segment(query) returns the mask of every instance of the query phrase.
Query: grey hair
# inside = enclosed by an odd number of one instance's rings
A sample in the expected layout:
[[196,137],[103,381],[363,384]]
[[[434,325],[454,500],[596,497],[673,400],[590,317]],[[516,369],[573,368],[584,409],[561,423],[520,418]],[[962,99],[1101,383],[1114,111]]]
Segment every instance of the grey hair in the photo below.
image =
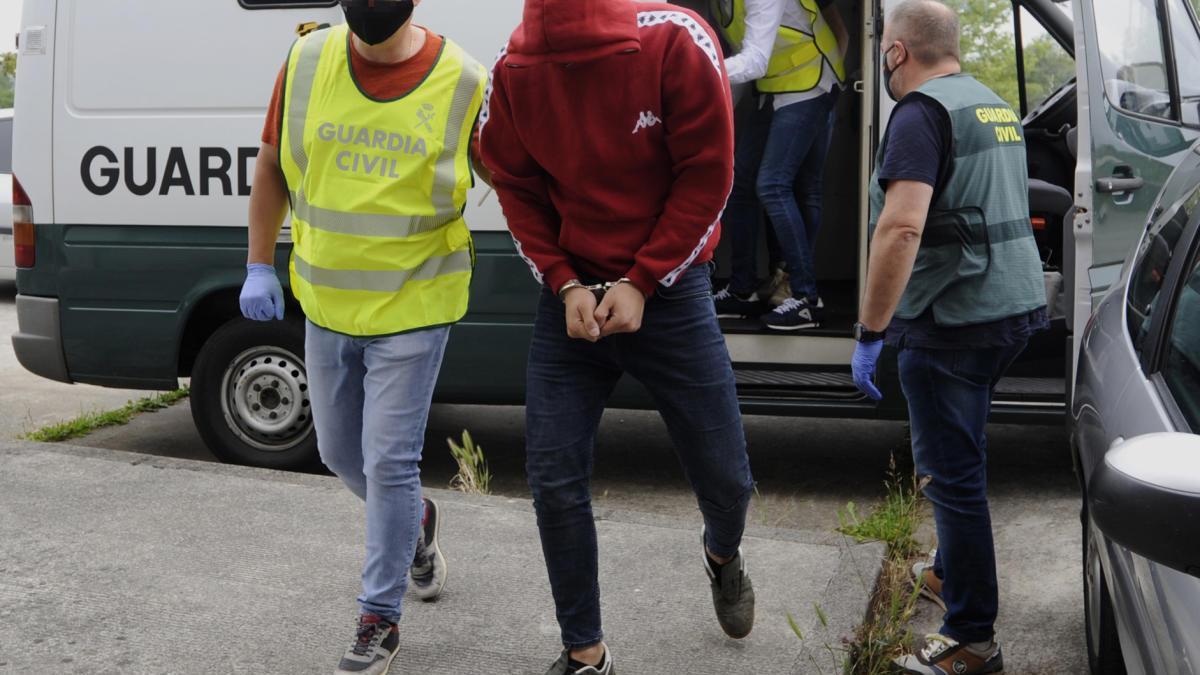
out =
[[925,65],[934,65],[948,59],[960,60],[960,26],[957,14],[948,6],[937,0],[903,0],[891,13],[888,20],[892,28],[892,39],[901,41],[916,60]]

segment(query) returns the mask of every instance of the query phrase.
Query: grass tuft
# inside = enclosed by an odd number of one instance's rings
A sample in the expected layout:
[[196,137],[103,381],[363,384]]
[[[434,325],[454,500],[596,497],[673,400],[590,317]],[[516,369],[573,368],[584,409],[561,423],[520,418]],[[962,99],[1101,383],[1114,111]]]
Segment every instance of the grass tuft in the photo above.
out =
[[23,439],[40,442],[61,442],[82,437],[102,428],[125,425],[138,414],[164,409],[189,396],[189,389],[185,387],[180,389],[128,402],[124,407],[110,411],[87,413],[68,421],[50,425],[23,435]]
[[450,451],[458,465],[459,471],[451,481],[450,488],[470,494],[487,495],[491,493],[490,484],[492,477],[482,447],[475,444],[469,432],[464,430],[461,446],[452,439],[447,439]]

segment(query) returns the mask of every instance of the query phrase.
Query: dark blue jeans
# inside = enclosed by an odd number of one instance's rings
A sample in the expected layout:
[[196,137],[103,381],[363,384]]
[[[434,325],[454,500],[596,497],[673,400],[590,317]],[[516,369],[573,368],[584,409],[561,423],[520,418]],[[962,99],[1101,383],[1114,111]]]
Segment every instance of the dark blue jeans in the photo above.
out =
[[723,220],[724,230],[732,241],[732,266],[731,289],[740,295],[752,292],[757,283],[758,226],[761,210],[767,212],[784,261],[788,267],[793,295],[815,299],[818,294],[814,273],[813,252],[820,223],[823,170],[829,147],[836,93],[830,93],[775,110],[771,100],[766,100],[738,135],[735,157],[735,179]]
[[917,476],[931,478],[923,493],[933,506],[938,542],[934,571],[943,581],[943,598],[948,606],[941,633],[961,642],[982,642],[992,639],[999,605],[995,556],[987,492],[987,442],[985,429],[996,384],[1027,344],[1023,341],[1017,345],[984,349],[944,350],[902,348],[898,356],[901,385],[908,402]]
[[654,399],[697,497],[706,527],[706,543],[715,556],[735,556],[740,544],[753,485],[730,358],[712,304],[708,265],[689,269],[672,288],[662,288],[647,302],[641,329],[637,333],[614,335],[594,343],[567,337],[563,304],[552,290],[543,290],[535,322],[527,376],[527,473],[564,645],[577,649],[602,641],[598,570],[598,547],[590,494],[594,442],[605,403],[623,372],[642,382]]

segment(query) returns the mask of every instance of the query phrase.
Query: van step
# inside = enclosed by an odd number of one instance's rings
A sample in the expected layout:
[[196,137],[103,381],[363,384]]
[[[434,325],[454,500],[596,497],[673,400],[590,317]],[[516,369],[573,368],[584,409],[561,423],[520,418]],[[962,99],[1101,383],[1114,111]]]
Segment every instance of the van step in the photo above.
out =
[[997,397],[1010,398],[1010,397],[1047,399],[1056,400],[1065,400],[1066,387],[1064,378],[1010,377],[1000,379],[995,391]]
[[793,387],[839,389],[855,389],[851,374],[839,372],[786,371],[766,370],[735,370],[736,381],[739,387],[747,388],[768,387]]

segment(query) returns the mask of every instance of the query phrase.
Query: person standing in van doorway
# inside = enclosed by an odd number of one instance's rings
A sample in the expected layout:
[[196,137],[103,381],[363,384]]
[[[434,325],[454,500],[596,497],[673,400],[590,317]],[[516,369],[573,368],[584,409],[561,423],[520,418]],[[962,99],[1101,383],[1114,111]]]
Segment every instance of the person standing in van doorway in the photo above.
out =
[[986,488],[986,424],[996,384],[1036,332],[1048,326],[1042,267],[1029,218],[1026,152],[1019,118],[1005,101],[959,68],[959,22],[954,12],[936,0],[904,0],[886,22],[882,44],[885,87],[897,104],[880,147],[875,178],[870,182],[872,232],[866,292],[855,334],[858,344],[852,362],[855,383],[873,400],[882,398],[872,379],[884,341],[898,350],[899,380],[908,403],[917,475],[930,480],[923,491],[933,505],[939,545],[934,560],[914,567],[914,583],[946,610],[940,633],[928,636],[923,647],[895,661],[905,672],[929,675],[996,673],[1004,669],[1000,647],[994,638],[998,606],[997,574]]
[[307,318],[305,358],[320,458],[366,504],[366,552],[356,633],[336,673],[378,675],[387,671],[397,652],[402,599],[410,580],[419,598],[435,599],[446,579],[446,565],[437,546],[437,505],[421,497],[419,467],[427,418],[450,327],[466,313],[475,255],[463,213],[472,179],[469,147],[486,88],[487,71],[453,42],[413,23],[411,16],[419,0],[341,0],[347,24],[317,29],[296,41],[278,81],[266,124],[251,195],[248,275],[240,297],[244,316],[257,320],[283,319],[285,298],[273,265],[277,238],[290,202],[293,246],[290,268],[291,287]]
[[[815,280],[814,249],[821,218],[823,173],[831,137],[834,107],[845,73],[843,58],[849,39],[837,8],[828,0],[711,0],[711,12],[723,34],[737,53],[726,63],[731,84],[754,83],[756,98],[751,116],[740,128],[737,140],[734,184],[723,220],[732,242],[732,273],[729,283],[713,296],[720,317],[759,317],[767,328],[786,331],[819,327],[824,308]],[[758,292],[758,225],[763,209],[767,214],[787,270],[790,293],[772,312]]]
[[697,495],[705,527],[695,553],[708,578],[719,624],[728,635],[742,639],[753,627],[754,595],[740,548],[747,506],[753,487],[731,362],[711,302],[710,261],[719,237],[719,218],[732,178],[733,129],[730,90],[715,36],[697,14],[673,5],[625,0],[526,0],[523,20],[496,64],[480,131],[482,159],[490,172],[517,248],[543,287],[536,316],[527,372],[527,470],[564,648],[548,675],[611,675],[615,662],[602,641],[597,538],[589,494],[594,441],[606,400],[624,372],[639,380],[653,395]]

